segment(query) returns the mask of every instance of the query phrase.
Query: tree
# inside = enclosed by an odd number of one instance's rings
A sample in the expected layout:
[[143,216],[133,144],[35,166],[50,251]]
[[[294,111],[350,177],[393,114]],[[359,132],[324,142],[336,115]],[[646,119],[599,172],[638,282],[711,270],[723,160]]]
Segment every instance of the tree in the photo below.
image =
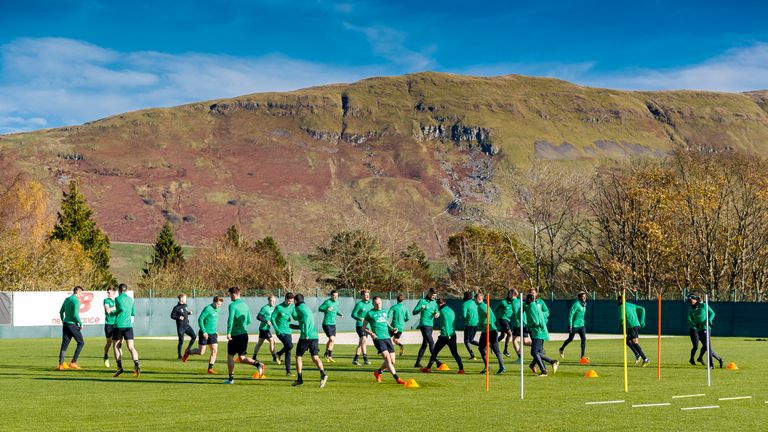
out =
[[110,241],[108,236],[99,229],[92,217],[92,212],[80,190],[77,180],[71,180],[69,185],[68,191],[64,192],[60,210],[57,215],[57,221],[49,238],[52,240],[75,241],[81,245],[86,254],[91,260],[99,275],[94,282],[96,287],[103,287],[117,282],[109,270],[110,258]]
[[182,247],[176,243],[170,223],[166,221],[158,234],[154,247],[153,254],[144,271],[145,276],[163,269],[171,265],[179,266],[184,263],[184,255]]

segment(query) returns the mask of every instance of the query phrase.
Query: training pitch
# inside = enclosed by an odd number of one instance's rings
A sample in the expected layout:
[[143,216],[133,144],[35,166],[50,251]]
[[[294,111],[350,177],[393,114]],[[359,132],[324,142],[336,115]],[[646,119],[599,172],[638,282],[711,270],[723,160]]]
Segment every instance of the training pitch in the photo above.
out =
[[[413,368],[418,345],[407,345],[405,356],[397,360],[398,371],[403,379],[415,378],[421,388],[406,390],[385,373],[383,384],[375,384],[372,372],[380,362],[372,346],[368,348],[373,366],[351,366],[352,346],[337,346],[333,353],[337,363],[325,365],[330,378],[327,388],[318,388],[319,373],[305,355],[304,387],[292,388],[293,377],[286,377],[283,367],[267,361],[266,380],[252,380],[253,367],[237,364],[235,386],[221,385],[226,376],[226,357],[220,353],[215,376],[205,374],[207,357],[193,356],[186,365],[176,360],[176,341],[137,339],[136,345],[141,358],[142,376],[136,380],[129,372],[118,378],[112,378],[113,369],[104,369],[101,356],[102,338],[88,338],[79,363],[82,371],[55,371],[60,340],[51,339],[3,340],[0,344],[0,374],[2,378],[2,418],[0,430],[243,430],[389,430],[393,431],[416,430],[544,430],[548,431],[601,430],[764,430],[768,415],[768,342],[742,338],[713,338],[713,345],[727,362],[734,361],[740,370],[713,369],[711,387],[706,387],[706,368],[687,364],[690,347],[687,337],[663,338],[662,381],[656,378],[656,339],[641,339],[641,344],[654,363],[645,368],[633,367],[630,355],[629,393],[623,392],[623,357],[621,340],[591,340],[588,347],[589,366],[578,365],[578,339],[568,347],[558,374],[538,379],[527,369],[528,357],[526,352],[525,399],[520,401],[519,362],[506,357],[508,372],[490,379],[490,393],[486,393],[481,361],[465,361],[467,375],[457,375],[455,364],[447,349],[440,356],[453,370],[422,375]],[[546,342],[547,354],[556,359],[559,341]],[[599,378],[583,378],[590,368],[598,372]],[[132,363],[124,348],[126,370],[132,370]],[[272,358],[265,347],[260,358]],[[459,352],[466,357],[463,345]],[[226,342],[219,349],[226,351]]]

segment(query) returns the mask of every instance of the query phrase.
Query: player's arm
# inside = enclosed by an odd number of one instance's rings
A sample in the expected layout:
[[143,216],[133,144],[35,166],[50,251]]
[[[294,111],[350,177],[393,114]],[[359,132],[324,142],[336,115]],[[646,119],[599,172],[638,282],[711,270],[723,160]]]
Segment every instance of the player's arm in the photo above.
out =
[[204,324],[203,326],[204,321],[210,314],[210,309],[206,306],[202,311],[198,318],[198,325],[201,331],[204,331]]
[[179,316],[178,309],[178,305],[177,305],[175,306],[174,306],[171,312],[171,316],[170,314],[171,319],[176,320],[178,320]]
[[59,314],[60,318],[62,321],[63,322],[64,317],[65,305],[67,301],[66,299],[62,304],[60,309]]
[[330,307],[328,300],[326,300],[319,306],[318,311],[324,313],[328,311]]
[[578,311],[578,301],[577,300],[572,306],[569,312],[568,320],[569,326],[569,328],[573,328],[574,324],[575,317]]
[[695,328],[696,326],[695,322],[694,321],[694,316],[693,309],[690,309],[687,317],[687,321],[689,328]]
[[75,320],[80,328],[82,328],[82,322],[79,315],[80,304],[79,301],[75,303],[75,304],[73,316],[74,316]]
[[389,323],[391,322],[394,315],[394,309],[392,308],[390,308],[387,313],[387,322]]
[[541,310],[542,318],[545,320],[547,320],[550,314],[548,307],[544,301],[542,299],[541,304]]
[[364,320],[363,321],[363,330],[374,339],[376,339],[376,334],[370,330],[369,325],[372,325],[372,321],[366,316]]
[[358,302],[353,309],[351,316],[351,317],[357,321],[364,321],[364,317],[360,316],[360,313],[362,309],[362,303]]
[[709,322],[710,326],[712,324],[715,317],[715,312],[708,306],[707,306],[709,313]]
[[646,309],[641,306],[636,306],[637,313],[640,324],[641,327],[645,327],[645,310]]
[[231,332],[233,327],[234,321],[234,309],[230,303],[228,310],[227,334],[227,339],[231,341]]
[[278,310],[279,309],[275,308],[270,318],[270,322],[272,325],[272,327],[276,329],[277,328],[277,324],[276,321],[278,317]]
[[425,305],[424,299],[420,299],[415,308],[413,309],[412,314],[415,315],[421,314],[421,313],[426,307],[426,303]]

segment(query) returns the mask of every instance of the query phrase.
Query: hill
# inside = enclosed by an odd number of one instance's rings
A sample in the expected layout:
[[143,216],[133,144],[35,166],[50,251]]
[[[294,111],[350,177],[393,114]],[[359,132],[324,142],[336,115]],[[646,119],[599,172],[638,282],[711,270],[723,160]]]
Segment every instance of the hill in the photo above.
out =
[[583,87],[559,80],[511,75],[487,78],[434,73],[421,73],[396,77],[371,78],[351,84],[322,86],[284,93],[265,93],[122,114],[78,126],[0,136],[0,154],[14,169],[27,172],[45,184],[53,200],[69,178],[78,177],[102,227],[116,241],[151,242],[164,219],[174,222],[180,241],[195,245],[236,223],[254,236],[272,235],[291,252],[309,252],[333,220],[359,213],[374,221],[407,220],[416,230],[430,255],[440,254],[438,238],[487,212],[504,209],[513,166],[549,159],[579,166],[607,159],[625,160],[637,155],[661,155],[678,145],[706,149],[735,148],[764,154],[768,148],[768,91],[739,94],[691,91],[635,92]]

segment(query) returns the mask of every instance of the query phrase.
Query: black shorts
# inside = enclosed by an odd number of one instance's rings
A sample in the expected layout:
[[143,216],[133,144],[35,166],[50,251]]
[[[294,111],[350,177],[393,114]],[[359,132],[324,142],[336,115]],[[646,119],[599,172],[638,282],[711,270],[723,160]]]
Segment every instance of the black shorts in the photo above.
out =
[[247,354],[248,338],[248,334],[239,334],[241,335],[232,336],[228,342],[227,349],[228,355],[235,356],[243,356]]
[[627,337],[631,339],[639,338],[639,331],[640,327],[635,327],[627,328]]
[[499,322],[499,332],[502,333],[506,333],[512,329],[511,325],[509,320],[504,319],[500,319]]
[[386,339],[378,338],[373,340],[374,346],[377,350],[378,353],[383,353],[381,352],[387,351],[394,354],[394,347],[391,339]]
[[272,335],[271,330],[268,329],[264,330],[260,329],[259,332],[259,339],[271,339],[272,337]]
[[198,333],[198,338],[199,344],[200,346],[209,345],[213,345],[218,343],[218,337],[217,333],[209,333],[207,338],[206,338],[202,335],[204,334],[202,330],[201,329]]
[[123,339],[128,340],[133,340],[134,336],[133,327],[127,328],[113,328],[112,341],[119,341]]
[[[514,327],[512,328],[513,336],[518,336],[519,338],[521,330],[520,327]],[[523,327],[523,337],[529,337],[530,335],[530,333],[527,327]]]
[[402,335],[403,332],[399,330],[391,330],[390,328],[389,332],[390,336],[396,339],[400,339]]
[[362,326],[356,326],[355,330],[356,330],[357,335],[362,338],[367,336],[367,334]]
[[105,324],[104,327],[105,335],[107,339],[112,339],[113,337],[114,332],[115,328],[113,324]]
[[318,339],[299,339],[296,346],[296,356],[299,357],[303,356],[306,351],[309,350],[311,356],[317,356],[319,353],[319,346]]
[[326,336],[329,337],[336,336],[336,325],[328,325],[324,324],[323,323],[322,328]]

